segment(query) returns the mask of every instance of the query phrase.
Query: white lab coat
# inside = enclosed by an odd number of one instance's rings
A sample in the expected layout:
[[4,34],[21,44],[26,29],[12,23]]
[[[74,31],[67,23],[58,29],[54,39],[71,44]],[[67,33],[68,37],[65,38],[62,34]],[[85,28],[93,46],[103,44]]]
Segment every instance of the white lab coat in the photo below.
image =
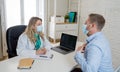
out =
[[[35,45],[33,44],[25,33],[21,34],[18,40],[17,49],[16,48],[17,54],[17,55],[22,56],[33,57],[38,56],[36,54]],[[46,48],[47,50],[48,51],[49,51],[51,47],[52,47],[50,43],[46,38],[44,35],[44,40],[41,39],[41,45],[42,43],[41,48]],[[41,37],[40,36],[40,38],[41,38]]]

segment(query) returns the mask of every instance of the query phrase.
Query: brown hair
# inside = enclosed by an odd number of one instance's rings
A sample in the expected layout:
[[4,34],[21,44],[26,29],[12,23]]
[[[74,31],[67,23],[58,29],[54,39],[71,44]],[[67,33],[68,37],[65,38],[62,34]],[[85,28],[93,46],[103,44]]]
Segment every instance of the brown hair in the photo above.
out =
[[89,17],[91,23],[94,23],[94,21],[97,25],[98,30],[102,30],[102,28],[103,28],[105,24],[105,20],[103,16],[98,14],[90,14]]
[[[25,31],[25,32],[30,40],[31,42],[35,43],[36,39],[34,36],[35,32],[33,28],[33,25],[34,27],[36,23],[39,19],[42,23],[42,19],[37,17],[32,17],[29,21],[29,23]],[[39,34],[44,41],[44,34],[41,32],[39,32]]]

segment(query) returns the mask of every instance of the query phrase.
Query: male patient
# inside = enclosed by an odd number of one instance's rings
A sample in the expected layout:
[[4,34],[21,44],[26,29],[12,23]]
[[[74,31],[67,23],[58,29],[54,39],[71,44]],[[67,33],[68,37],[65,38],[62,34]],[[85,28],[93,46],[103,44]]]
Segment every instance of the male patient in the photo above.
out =
[[[75,59],[78,64],[80,67],[82,71],[83,72],[113,72],[112,61],[111,56],[111,52],[108,41],[107,40],[101,31],[105,24],[105,20],[103,16],[98,14],[90,14],[88,18],[85,23],[84,25],[83,23],[83,33],[87,35],[89,37],[86,39],[87,43],[85,44],[84,44],[78,48],[76,53],[75,55]],[[82,54],[83,50],[84,52],[84,57]],[[74,69],[72,72],[75,71]],[[78,72],[77,70],[76,72]]]

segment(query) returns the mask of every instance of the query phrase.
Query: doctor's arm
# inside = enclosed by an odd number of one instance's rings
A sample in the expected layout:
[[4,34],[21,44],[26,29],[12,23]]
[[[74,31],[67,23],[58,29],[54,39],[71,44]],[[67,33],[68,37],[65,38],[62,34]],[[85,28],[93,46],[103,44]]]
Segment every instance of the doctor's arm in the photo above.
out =
[[49,51],[52,47],[52,46],[46,37],[44,37],[44,47]]
[[17,49],[17,55],[22,56],[27,56],[31,57],[36,56],[36,50],[32,50],[35,48],[32,49],[28,48],[28,40],[27,36],[23,35],[21,35],[18,40],[17,47],[16,51]]

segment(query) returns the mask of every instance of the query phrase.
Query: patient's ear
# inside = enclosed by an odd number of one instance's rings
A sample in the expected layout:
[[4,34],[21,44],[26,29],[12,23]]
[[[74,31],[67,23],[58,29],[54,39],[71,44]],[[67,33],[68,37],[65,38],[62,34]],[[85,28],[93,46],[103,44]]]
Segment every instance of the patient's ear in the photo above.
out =
[[91,26],[95,28],[97,27],[97,24],[95,23]]
[[92,28],[96,27],[96,24],[94,22],[92,25],[91,23],[89,27]]
[[87,28],[88,30],[92,28],[93,26],[92,25],[94,24],[89,24]]
[[90,24],[89,28],[90,26],[90,28],[94,27],[94,24]]

